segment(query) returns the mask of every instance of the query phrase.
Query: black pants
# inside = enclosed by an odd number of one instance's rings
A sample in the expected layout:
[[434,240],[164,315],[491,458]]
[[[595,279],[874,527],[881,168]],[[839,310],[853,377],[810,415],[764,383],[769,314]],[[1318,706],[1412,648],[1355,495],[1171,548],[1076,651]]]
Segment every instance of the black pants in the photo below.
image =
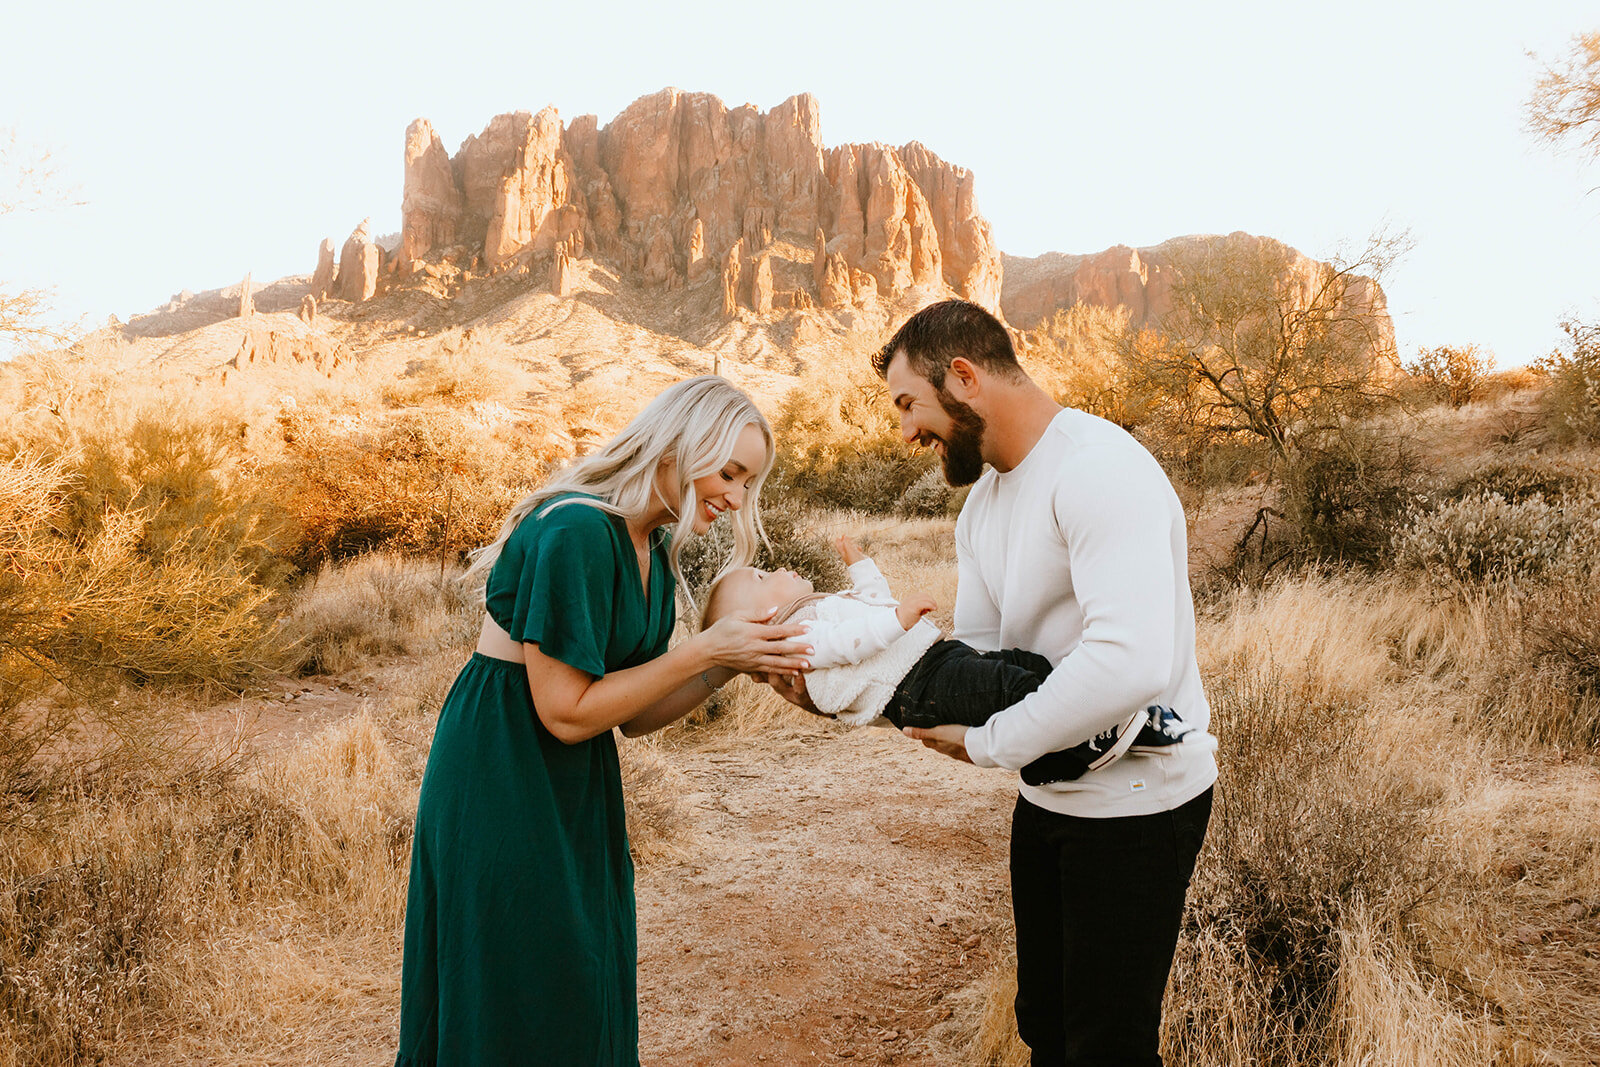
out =
[[[897,727],[927,727],[944,724],[978,726],[1037,689],[1053,668],[1044,656],[1018,649],[982,653],[957,640],[942,640],[931,646],[901,681],[883,714]],[[1080,778],[1098,753],[1081,747],[1045,754],[1022,768],[1022,779],[1032,786]]]
[[1019,798],[1014,814],[1010,864],[1018,960],[1018,992],[1015,1004],[1019,1033],[1031,1050],[1033,1067],[1160,1067],[1158,1040],[1162,999],[1176,946],[1187,889],[1211,814],[1211,789],[1166,813],[1114,818],[1086,818],[1056,814]]

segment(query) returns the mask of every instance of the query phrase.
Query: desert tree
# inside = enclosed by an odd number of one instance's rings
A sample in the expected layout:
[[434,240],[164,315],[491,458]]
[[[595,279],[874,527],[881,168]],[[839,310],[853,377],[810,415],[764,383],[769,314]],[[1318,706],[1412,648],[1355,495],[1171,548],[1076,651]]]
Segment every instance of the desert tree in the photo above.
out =
[[1419,348],[1417,359],[1406,366],[1407,373],[1424,381],[1438,393],[1442,393],[1452,407],[1459,408],[1470,402],[1481,394],[1486,380],[1493,371],[1493,358],[1474,344],[1461,345],[1445,345]]
[[[14,129],[0,129],[0,219],[13,214],[73,203],[70,192],[64,186],[49,152],[23,143]],[[64,332],[48,324],[50,307],[48,290],[36,287],[17,287],[0,280],[0,350],[44,342],[59,342],[65,340]]]
[[1545,62],[1526,104],[1527,127],[1536,136],[1557,146],[1573,146],[1584,155],[1592,157],[1600,153],[1600,32],[1577,34],[1571,41],[1568,50],[1553,62]]
[[1313,442],[1384,403],[1399,366],[1379,280],[1404,248],[1404,239],[1378,233],[1356,255],[1327,262],[1313,261],[1276,241],[1240,234],[1192,242],[1173,256],[1168,308],[1155,326],[1126,332],[1117,343],[1136,388],[1162,398],[1160,415],[1202,443],[1253,438],[1285,462],[1301,442]]

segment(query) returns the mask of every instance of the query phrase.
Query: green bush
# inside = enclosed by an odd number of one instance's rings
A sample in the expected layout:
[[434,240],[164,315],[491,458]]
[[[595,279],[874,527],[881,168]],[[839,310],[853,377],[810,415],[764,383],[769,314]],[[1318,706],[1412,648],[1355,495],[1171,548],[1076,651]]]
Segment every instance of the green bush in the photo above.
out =
[[1600,323],[1583,323],[1569,321],[1561,324],[1568,337],[1566,348],[1551,353],[1536,365],[1550,380],[1544,396],[1544,409],[1547,423],[1560,439],[1600,440]]
[[1570,569],[1584,569],[1600,561],[1600,500],[1588,495],[1552,502],[1536,492],[1515,503],[1495,491],[1480,490],[1462,498],[1442,501],[1430,508],[1414,508],[1392,540],[1397,565],[1419,571],[1443,584],[1457,586],[1484,582],[1526,579]]

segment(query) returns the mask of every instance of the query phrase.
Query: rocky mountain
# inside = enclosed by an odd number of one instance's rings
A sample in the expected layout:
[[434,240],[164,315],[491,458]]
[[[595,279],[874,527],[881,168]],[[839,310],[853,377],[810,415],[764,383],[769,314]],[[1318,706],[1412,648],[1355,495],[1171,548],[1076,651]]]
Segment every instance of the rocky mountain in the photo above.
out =
[[[1034,329],[1058,310],[1079,303],[1096,306],[1127,307],[1133,326],[1157,325],[1171,308],[1171,288],[1175,275],[1175,260],[1201,246],[1226,240],[1248,247],[1265,246],[1288,262],[1286,283],[1309,289],[1321,263],[1269,237],[1235,233],[1224,238],[1211,235],[1196,235],[1174,238],[1155,246],[1136,248],[1119,245],[1094,254],[1076,255],[1053,252],[1031,258],[1003,256],[1004,278],[1000,303],[1008,323],[1018,330]],[[1357,275],[1346,290],[1345,298],[1377,322],[1379,335],[1393,336],[1384,290],[1372,280]]]
[[[638,100],[604,127],[590,114],[564,124],[555,109],[498,115],[450,155],[427,119],[414,121],[406,134],[402,245],[392,271],[402,278],[421,270],[428,256],[467,256],[489,271],[539,264],[557,278],[559,258],[598,257],[645,285],[677,290],[711,273],[720,273],[726,315],[741,305],[761,313],[790,308],[843,308],[921,288],[952,293],[997,309],[1003,270],[990,227],[976,207],[973,175],[914,142],[898,149],[880,144],[822,145],[816,98],[802,93],[763,113],[750,104],[730,109],[712,94],[665,90]],[[772,269],[779,241],[810,253],[810,286],[803,274]]]
[[[406,377],[438,362],[442,344],[502,353],[537,383],[528,397],[556,397],[582,383],[639,392],[692,373],[721,370],[760,397],[777,400],[807,365],[869,344],[919,306],[952,295],[979,302],[1026,331],[1073,302],[1127,306],[1137,323],[1157,321],[1167,305],[1175,248],[1212,238],[1181,238],[1150,248],[1116,247],[1094,255],[1003,257],[977,204],[974,175],[921,145],[822,144],[817,100],[801,93],[764,112],[750,104],[730,108],[713,95],[668,89],[637,100],[603,127],[593,114],[564,121],[554,108],[500,114],[450,152],[427,119],[413,121],[404,136],[401,232],[379,237],[366,219],[341,243],[325,238],[308,275],[177,296],[161,309],[116,328],[139,358],[195,374],[290,391],[297,375]],[[1374,315],[1389,323],[1380,289],[1362,290]],[[1316,262],[1294,252],[1292,271],[1304,273]]]

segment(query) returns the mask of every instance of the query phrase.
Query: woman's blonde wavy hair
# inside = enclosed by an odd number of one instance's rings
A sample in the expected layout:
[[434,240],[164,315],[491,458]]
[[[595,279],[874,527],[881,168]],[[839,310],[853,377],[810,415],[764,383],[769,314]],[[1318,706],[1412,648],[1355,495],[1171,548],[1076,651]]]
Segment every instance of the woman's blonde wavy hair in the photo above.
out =
[[759,514],[759,491],[775,459],[774,438],[769,424],[749,396],[719,376],[705,375],[684,380],[662,391],[610,441],[594,453],[573,460],[513,507],[494,541],[473,552],[464,581],[483,582],[518,524],[556,495],[573,492],[589,494],[598,499],[575,498],[556,504],[586,504],[630,520],[646,514],[654,507],[656,474],[665,458],[675,459],[677,516],[669,551],[670,567],[687,602],[679,558],[687,537],[692,533],[695,513],[693,481],[719,471],[731,458],[737,438],[747,425],[758,426],[765,442],[765,459],[751,481],[743,506],[730,515],[734,537],[733,550],[717,576],[750,563],[766,538]]

